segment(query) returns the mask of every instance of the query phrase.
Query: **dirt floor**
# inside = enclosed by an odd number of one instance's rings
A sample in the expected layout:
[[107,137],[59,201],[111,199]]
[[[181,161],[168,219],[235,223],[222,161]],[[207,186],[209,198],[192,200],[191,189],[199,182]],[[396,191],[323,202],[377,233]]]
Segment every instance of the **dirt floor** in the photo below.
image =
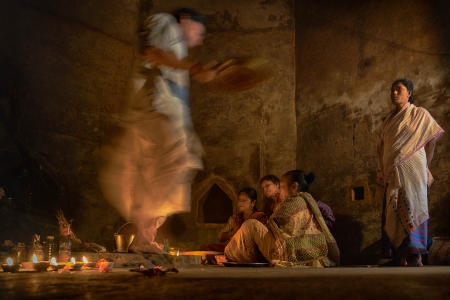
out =
[[208,266],[194,266],[180,269],[178,274],[167,274],[166,276],[149,278],[125,268],[115,269],[110,273],[99,273],[95,271],[75,272],[71,274],[45,273],[14,274],[8,273],[0,273],[0,299],[153,299],[203,299],[352,299],[378,299],[382,297],[388,299],[450,299],[450,266],[438,266],[418,268],[407,268],[351,267],[322,269],[274,268],[231,268]]

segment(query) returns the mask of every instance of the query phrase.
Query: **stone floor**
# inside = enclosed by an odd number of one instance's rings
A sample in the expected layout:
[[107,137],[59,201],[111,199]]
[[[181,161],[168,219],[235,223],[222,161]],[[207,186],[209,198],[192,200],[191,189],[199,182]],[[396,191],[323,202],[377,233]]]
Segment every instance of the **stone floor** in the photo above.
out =
[[71,274],[45,273],[36,273],[22,274],[0,273],[0,299],[156,299],[277,299],[383,299],[450,299],[450,266],[432,266],[420,268],[382,268],[348,267],[324,269],[268,268],[231,268],[212,266],[193,266],[181,268],[179,274],[167,274],[166,276],[149,278],[125,268],[115,268],[112,273],[99,273],[95,271],[75,272]]

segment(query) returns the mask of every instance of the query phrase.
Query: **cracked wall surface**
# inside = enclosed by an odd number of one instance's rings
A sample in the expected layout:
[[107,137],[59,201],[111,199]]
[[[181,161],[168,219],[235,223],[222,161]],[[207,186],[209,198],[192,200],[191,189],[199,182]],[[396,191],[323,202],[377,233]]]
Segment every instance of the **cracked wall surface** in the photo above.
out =
[[[74,228],[82,238],[112,245],[111,238],[114,231],[121,222],[117,213],[102,199],[97,182],[97,151],[114,122],[114,115],[118,110],[125,94],[134,55],[134,44],[137,20],[137,6],[129,1],[30,1],[24,0],[3,2],[0,14],[1,30],[0,35],[6,46],[0,50],[2,67],[1,98],[3,118],[23,160],[18,166],[28,177],[14,173],[9,173],[9,179],[13,178],[13,182],[6,188],[17,208],[6,215],[16,215],[11,231],[2,231],[2,238],[17,238],[24,229],[16,224],[25,223],[27,232],[41,229],[42,235],[52,233],[43,231],[41,225],[34,225],[19,217],[25,211],[44,222],[56,224],[55,213],[58,208],[62,208],[68,218],[74,218]],[[29,176],[30,182],[24,182]],[[28,191],[26,197],[22,193]]]
[[296,1],[296,110],[298,134],[297,167],[317,173],[317,181],[310,191],[321,200],[329,204],[337,214],[336,234],[343,250],[344,261],[351,263],[370,260],[370,255],[374,255],[380,235],[382,203],[374,203],[372,196],[362,201],[351,201],[351,187],[367,185],[373,195],[375,188],[376,159],[375,154],[377,132],[382,120],[392,109],[389,96],[391,83],[397,78],[406,77],[414,81],[416,105],[427,108],[447,133],[438,143],[431,170],[437,180],[430,190],[430,236],[448,235],[450,226],[448,222],[449,204],[449,146],[448,142],[449,120],[449,98],[450,60],[448,6],[443,2],[411,1],[341,1],[337,3],[326,1]]
[[[0,13],[2,29],[0,35],[8,46],[0,50],[2,65],[2,106],[6,114],[4,119],[9,121],[17,147],[21,149],[19,157],[26,156],[26,162],[17,161],[21,168],[48,182],[49,188],[43,191],[44,197],[36,197],[36,188],[30,188],[29,202],[35,207],[39,207],[38,203],[48,203],[45,210],[48,222],[54,222],[54,211],[61,206],[69,218],[74,218],[74,229],[83,238],[111,245],[114,230],[123,222],[115,211],[104,201],[97,185],[98,149],[114,129],[115,116],[126,94],[132,63],[136,53],[138,19],[150,13],[169,12],[178,7],[187,5],[184,1],[137,1],[131,0],[115,1],[95,0],[85,1],[6,1]],[[220,176],[236,190],[248,184],[256,188],[260,176],[267,172],[280,173],[295,166],[296,137],[294,92],[293,11],[289,1],[191,1],[189,5],[207,15],[209,28],[204,47],[192,51],[194,59],[222,61],[232,57],[255,56],[270,59],[273,63],[273,77],[265,84],[244,93],[228,93],[213,91],[193,82],[191,99],[193,120],[205,150],[205,170],[198,175],[194,187],[214,176]],[[192,215],[186,214],[171,218],[182,221],[165,224],[170,229],[166,236],[172,240],[206,242],[215,242],[217,228],[199,234],[192,226]],[[52,189],[57,195],[44,194]],[[11,195],[15,190],[9,186],[8,190]]]
[[[197,175],[193,189],[217,175],[234,187],[235,193],[241,188],[250,186],[259,190],[259,178],[268,173],[281,174],[295,167],[296,140],[295,109],[294,53],[293,49],[294,39],[293,5],[292,1],[207,1],[197,0],[189,2],[189,6],[205,14],[208,26],[208,30],[203,46],[192,50],[192,58],[205,62],[215,60],[220,62],[233,57],[259,57],[270,61],[272,77],[263,84],[253,89],[239,93],[218,91],[192,81],[191,107],[194,126],[204,147],[204,159],[205,169]],[[217,242],[217,232],[220,227],[194,226],[192,214],[175,216],[160,231],[161,238],[166,237],[183,245],[197,246],[202,243]],[[183,1],[153,1],[153,13],[171,11],[187,4]],[[259,207],[263,206],[260,196]]]
[[[227,193],[248,185],[257,188],[259,178],[266,173],[281,174],[294,167],[317,173],[317,182],[310,187],[312,195],[332,206],[338,217],[335,232],[347,263],[368,262],[376,253],[380,230],[381,203],[375,203],[373,198],[375,169],[375,137],[382,118],[390,111],[389,90],[391,82],[398,77],[410,77],[416,85],[416,103],[427,108],[447,132],[438,144],[431,169],[436,179],[430,193],[430,235],[448,235],[449,193],[449,149],[448,142],[449,120],[449,41],[445,39],[450,31],[445,1],[428,2],[350,1],[231,0],[227,1],[193,0],[188,4],[206,15],[208,31],[203,47],[192,50],[192,57],[201,61],[224,60],[233,57],[252,56],[270,59],[273,76],[262,85],[243,93],[219,92],[193,82],[191,92],[192,118],[205,150],[205,169],[196,176],[193,191],[218,178],[227,186]],[[1,73],[1,90],[0,162],[4,163],[0,175],[9,180],[0,183],[9,195],[0,202],[0,216],[10,216],[7,230],[1,232],[0,240],[24,231],[29,235],[40,226],[49,232],[54,229],[44,225],[54,221],[54,211],[61,206],[69,218],[74,218],[74,228],[82,238],[112,246],[114,232],[124,220],[103,199],[97,184],[98,149],[113,131],[117,113],[126,94],[132,63],[136,54],[136,36],[138,20],[149,13],[166,12],[187,4],[183,1],[137,0],[110,1],[104,0],[54,1],[9,0],[0,6],[0,36],[5,46],[0,49]],[[169,239],[171,245],[193,249],[202,243],[215,242],[218,227],[197,226],[194,213],[173,215],[161,229],[159,239]],[[351,201],[352,186],[362,186],[367,193],[364,201]]]

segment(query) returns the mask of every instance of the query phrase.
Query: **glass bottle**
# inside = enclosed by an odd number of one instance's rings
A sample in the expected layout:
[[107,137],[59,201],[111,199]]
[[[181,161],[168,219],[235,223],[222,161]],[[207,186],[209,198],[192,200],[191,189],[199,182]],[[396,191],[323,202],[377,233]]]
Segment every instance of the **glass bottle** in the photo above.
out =
[[19,242],[15,248],[15,254],[17,263],[23,262],[27,261],[27,257],[26,248],[24,243]]
[[59,256],[58,261],[61,262],[69,262],[71,257],[71,250],[72,242],[70,238],[70,236],[61,236],[59,242]]
[[39,262],[44,260],[44,251],[42,243],[40,241],[40,236],[36,234],[35,234],[33,238],[33,240],[32,253],[35,254]]
[[52,257],[55,257],[56,255],[56,246],[54,238],[54,236],[47,236],[46,250],[45,257],[47,261],[50,261]]

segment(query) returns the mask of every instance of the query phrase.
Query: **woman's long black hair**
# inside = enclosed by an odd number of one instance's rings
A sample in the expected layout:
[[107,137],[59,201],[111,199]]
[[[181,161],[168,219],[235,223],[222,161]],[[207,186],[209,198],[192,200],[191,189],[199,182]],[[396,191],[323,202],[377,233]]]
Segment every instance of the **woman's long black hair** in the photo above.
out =
[[405,78],[402,78],[395,80],[392,85],[393,86],[398,83],[400,83],[405,86],[408,92],[411,92],[411,94],[408,100],[409,102],[409,103],[413,104],[414,98],[413,94],[414,88],[413,82],[410,80]]
[[309,188],[310,185],[314,182],[315,178],[315,174],[311,172],[307,174],[302,170],[291,170],[283,175],[288,177],[291,184],[294,183],[298,183],[298,192],[307,192]]
[[246,187],[242,189],[241,189],[238,194],[239,196],[242,193],[246,194],[249,198],[250,198],[251,202],[255,202],[255,206],[253,208],[254,212],[256,210],[257,192],[256,190],[250,187]]

